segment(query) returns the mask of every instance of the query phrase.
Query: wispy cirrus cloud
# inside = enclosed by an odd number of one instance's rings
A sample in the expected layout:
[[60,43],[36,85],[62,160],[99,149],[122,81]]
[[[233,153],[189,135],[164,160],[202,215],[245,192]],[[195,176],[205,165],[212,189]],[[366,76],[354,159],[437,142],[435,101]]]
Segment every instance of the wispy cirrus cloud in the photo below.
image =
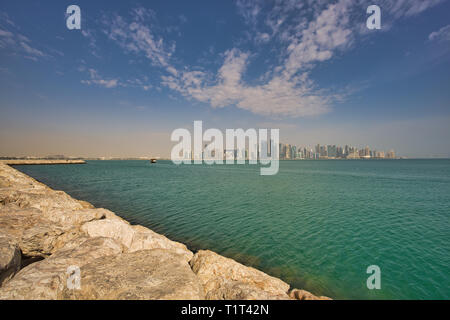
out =
[[119,80],[117,79],[109,78],[104,78],[100,76],[97,70],[91,68],[87,70],[90,77],[90,79],[86,80],[81,80],[81,83],[89,85],[93,85],[93,84],[106,88],[114,88],[118,86],[119,84]]
[[82,35],[88,40],[88,44],[91,51],[92,55],[98,58],[102,58],[101,57],[98,51],[99,51],[99,49],[97,45],[97,41],[93,31],[91,30],[83,29],[81,32]]
[[19,55],[25,58],[30,60],[37,61],[41,58],[50,57],[50,55],[39,49],[35,47],[31,40],[20,32],[17,30],[21,30],[20,29],[9,16],[6,12],[0,12],[0,49],[11,51],[10,52],[15,55]]
[[30,39],[23,35],[17,32],[4,29],[0,29],[0,48],[11,51],[16,54],[20,54],[24,57],[36,61],[40,58],[44,57],[48,57],[49,55],[38,49],[32,46]]
[[131,15],[131,20],[127,20],[123,17],[118,15],[113,16],[112,22],[110,16],[104,23],[105,29],[104,31],[108,38],[119,44],[122,48],[128,52],[136,54],[142,54],[151,61],[152,65],[162,67],[169,67],[169,60],[175,49],[175,44],[168,45],[162,37],[158,36],[151,30],[149,22],[156,16],[152,10],[143,8],[137,8],[132,10]]
[[87,73],[90,78],[85,80],[81,80],[81,83],[88,85],[95,85],[106,88],[110,89],[120,87],[124,87],[128,88],[132,87],[135,88],[139,88],[145,91],[150,90],[153,86],[149,82],[147,75],[142,78],[134,78],[122,80],[118,77],[105,77],[101,75],[96,69],[92,68],[88,68],[84,65],[82,65],[78,68],[78,72]]
[[431,41],[440,41],[438,42],[450,41],[450,25],[446,25],[448,26],[443,27],[437,31],[431,33],[428,38]]

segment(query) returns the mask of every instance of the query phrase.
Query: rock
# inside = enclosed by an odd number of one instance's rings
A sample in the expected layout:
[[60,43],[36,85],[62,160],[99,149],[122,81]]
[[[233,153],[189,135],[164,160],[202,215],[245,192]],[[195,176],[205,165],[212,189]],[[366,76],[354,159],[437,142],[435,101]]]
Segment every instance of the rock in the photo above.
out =
[[85,232],[88,236],[93,237],[105,237],[112,238],[116,240],[129,249],[133,239],[134,231],[131,226],[127,223],[119,220],[103,219],[86,223],[81,227],[81,231]]
[[69,210],[83,209],[83,204],[69,196],[69,195],[62,191],[55,191],[41,183],[30,177],[0,162],[0,178],[4,187],[0,190],[0,203],[3,204],[14,203],[23,208],[33,207],[44,211],[53,208],[57,208]]
[[164,236],[156,233],[149,229],[141,226],[132,226],[128,223],[120,220],[103,219],[86,223],[81,228],[81,230],[90,236],[95,237],[99,236],[112,238],[120,242],[125,248],[126,252],[132,252],[141,250],[156,249],[165,249],[172,250],[177,253],[183,255],[186,262],[190,261],[194,254],[183,244],[176,242],[170,240]]
[[2,196],[2,201],[4,204],[13,203],[17,205],[22,208],[28,208],[30,207],[39,209],[45,211],[57,208],[67,210],[74,210],[83,209],[82,205],[65,193],[61,191],[56,191],[34,192],[30,192],[26,190],[22,191],[21,190],[17,191],[14,191]]
[[129,222],[122,218],[118,216],[110,210],[102,208],[97,208],[94,210],[96,210],[102,214],[102,219],[116,220],[129,224]]
[[21,208],[13,204],[9,204],[0,209],[0,229],[3,233],[16,240],[23,254],[29,257],[45,257],[49,255],[69,241],[81,234],[80,227],[82,223],[104,216],[102,212],[95,209],[87,209],[76,211],[63,211],[60,209],[44,213],[40,210],[35,208]]
[[0,233],[0,287],[4,283],[10,279],[19,271],[21,263],[21,253],[18,245],[16,241],[11,238],[4,235]]
[[[190,263],[193,271],[200,279],[205,288],[207,298],[208,297],[218,298],[222,296],[227,297],[239,297],[239,299],[263,299],[264,297],[258,298],[257,293],[265,292],[264,296],[269,295],[282,298],[287,298],[287,292],[290,286],[279,279],[270,276],[260,271],[250,267],[247,267],[231,259],[219,255],[209,250],[201,250],[194,255]],[[247,291],[248,295],[244,295]],[[234,293],[233,288],[236,290]]]
[[204,299],[203,287],[182,256],[170,250],[158,249],[137,251],[132,253],[126,253],[116,256],[110,256],[97,259],[81,268],[81,290],[71,290],[65,287],[63,294],[63,299],[142,299],[147,300],[168,299],[172,300],[183,299]]
[[159,248],[164,249],[172,250],[177,253],[183,255],[186,262],[188,262],[193,258],[193,254],[184,244],[170,240],[164,236],[153,231],[147,228],[138,225],[132,227],[134,231],[132,242],[129,248],[129,252],[132,252],[140,250],[155,249]]
[[309,292],[305,290],[298,289],[294,289],[290,291],[289,296],[291,298],[297,300],[331,300],[333,299],[323,296],[319,296],[321,297],[316,296]]
[[44,219],[34,209],[28,210],[28,209],[18,213],[19,212],[4,213],[0,214],[0,229],[2,233],[15,240],[19,245],[24,255],[31,256],[44,256],[51,253],[51,244],[63,231],[53,223],[51,221]]
[[62,299],[61,295],[63,291],[67,286],[67,270],[69,266],[76,266],[80,267],[104,256],[113,255],[119,255],[122,251],[121,245],[114,240],[109,238],[98,238],[78,237],[65,247],[56,252],[51,257],[29,265],[21,270],[9,281],[4,286],[0,288],[0,300],[9,299]]
[[271,293],[265,291],[258,288],[253,285],[249,284],[239,281],[235,281],[225,280],[222,278],[217,278],[214,280],[210,280],[208,283],[208,288],[210,288],[206,295],[206,299],[211,300],[289,300],[289,296],[285,293],[275,295]]
[[106,213],[104,209],[85,209],[87,208],[72,211],[58,208],[59,209],[53,209],[43,212],[43,216],[47,219],[51,221],[62,225],[79,226],[79,227],[87,222],[106,218]]
[[82,200],[77,200],[78,202],[83,208],[88,209],[94,209],[95,207],[90,203],[86,201]]
[[39,219],[36,225],[34,225],[29,228],[25,229],[20,240],[20,247],[24,255],[31,257],[36,256],[45,257],[51,254],[55,249],[56,242],[57,242],[59,237],[63,235],[68,230],[61,226],[53,224],[49,220]]

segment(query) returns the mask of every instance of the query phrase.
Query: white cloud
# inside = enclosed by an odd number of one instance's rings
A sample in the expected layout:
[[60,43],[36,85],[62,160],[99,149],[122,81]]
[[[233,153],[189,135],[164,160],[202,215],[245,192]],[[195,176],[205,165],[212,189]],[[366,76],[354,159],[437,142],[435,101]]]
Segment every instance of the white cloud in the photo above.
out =
[[253,24],[253,25],[257,23],[258,14],[259,14],[261,10],[262,2],[257,0],[238,0],[236,3],[239,13],[243,16],[244,20],[247,24]]
[[154,35],[146,21],[152,18],[154,15],[152,11],[143,8],[139,8],[132,11],[132,21],[126,21],[122,16],[116,16],[103,22],[107,25],[107,29],[105,32],[110,39],[117,42],[118,44],[128,52],[139,54],[144,54],[151,62],[154,66],[169,67],[169,59],[175,49],[174,45],[167,45],[162,37],[158,37]]
[[81,83],[89,85],[95,84],[106,88],[114,88],[118,86],[119,84],[119,80],[117,79],[105,79],[100,76],[96,70],[91,68],[88,71],[90,78],[89,80],[81,80]]
[[430,34],[428,38],[431,41],[450,41],[450,25],[446,25],[448,26],[443,27],[439,30]]
[[26,43],[24,42],[20,42],[20,44],[25,52],[30,55],[36,57],[42,57],[46,55],[41,51],[37,49],[33,48]]
[[216,83],[212,84],[208,82],[208,77],[205,72],[197,71],[183,71],[180,77],[168,76],[163,78],[163,84],[189,98],[208,103],[213,107],[218,108],[233,105],[257,114],[272,116],[309,116],[323,113],[329,110],[328,105],[330,98],[322,96],[313,90],[311,82],[307,80],[306,74],[292,78],[287,78],[283,76],[275,76],[266,83],[252,86],[246,84],[241,80],[248,62],[249,54],[241,52],[235,48],[225,53],[225,60],[217,75]]
[[287,49],[288,55],[285,64],[285,72],[290,76],[302,69],[308,67],[311,63],[324,61],[330,59],[333,55],[334,49],[343,48],[351,43],[352,37],[352,31],[349,26],[348,9],[348,1],[342,0],[335,4],[331,5],[320,13],[315,20],[309,23],[308,27],[290,38],[291,42]]
[[[305,29],[286,38],[291,42],[284,51],[285,58],[281,64],[268,73],[262,83],[255,85],[246,84],[242,79],[249,62],[250,55],[235,48],[226,52],[223,64],[211,81],[211,76],[199,71],[183,71],[179,77],[175,75],[163,77],[163,84],[189,98],[208,103],[213,107],[223,107],[233,105],[257,114],[269,116],[293,116],[297,117],[318,115],[329,111],[331,103],[338,97],[315,88],[313,82],[309,80],[307,72],[315,63],[330,59],[336,49],[345,48],[352,40],[351,31],[347,26],[349,22],[347,15],[347,1],[342,0],[322,11]],[[251,11],[254,13],[248,17],[256,16],[260,11]]]
[[1,30],[0,28],[0,37],[13,37],[13,34],[10,32],[5,30]]
[[98,52],[99,50],[96,39],[92,30],[89,30],[83,29],[81,32],[84,37],[88,40],[89,46],[91,50],[92,55],[98,58],[102,58],[101,57]]
[[142,78],[135,78],[123,80],[118,78],[107,78],[100,75],[98,71],[92,68],[87,68],[82,64],[78,69],[79,72],[87,72],[90,78],[86,80],[81,80],[81,83],[88,85],[97,85],[106,88],[126,87],[131,88],[139,88],[145,91],[147,91],[153,87],[149,82],[147,75]]
[[[285,116],[296,117],[319,115],[329,111],[334,102],[340,102],[352,88],[345,88],[338,93],[321,89],[311,80],[309,74],[318,64],[331,59],[341,52],[349,49],[358,40],[358,36],[370,34],[362,32],[366,19],[366,7],[373,3],[368,0],[338,0],[331,3],[327,0],[275,0],[269,3],[264,0],[238,0],[236,3],[238,11],[252,32],[245,31],[244,36],[258,46],[270,44],[276,47],[276,55],[272,61],[277,65],[268,65],[256,81],[246,82],[245,74],[256,52],[243,51],[236,46],[224,52],[222,66],[215,71],[194,67],[177,68],[172,55],[176,49],[174,44],[168,45],[155,31],[155,13],[142,9],[133,10],[131,21],[127,21],[119,15],[108,21],[106,34],[128,52],[147,57],[153,65],[164,69],[167,74],[162,76],[162,84],[190,99],[210,104],[214,108],[233,106],[258,114],[275,117]],[[394,21],[416,15],[444,1],[442,0],[380,0],[378,3],[382,9],[383,25],[385,29],[391,27]],[[437,38],[438,34],[433,33],[430,37]]]
[[[18,32],[8,30],[4,29],[0,29],[0,48],[8,49],[16,53],[20,54],[25,58],[35,61],[38,61],[38,58],[48,57],[49,55],[31,45],[31,40],[26,37]],[[14,23],[10,20],[7,15],[0,15],[4,17],[9,25],[13,28],[17,28]]]

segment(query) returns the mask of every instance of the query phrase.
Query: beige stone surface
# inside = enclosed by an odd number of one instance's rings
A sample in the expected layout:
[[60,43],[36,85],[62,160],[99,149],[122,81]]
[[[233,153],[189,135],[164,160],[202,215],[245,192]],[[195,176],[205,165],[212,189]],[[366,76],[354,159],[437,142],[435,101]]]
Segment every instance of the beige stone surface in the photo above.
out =
[[95,237],[99,236],[112,238],[120,242],[125,248],[126,252],[132,252],[141,250],[156,249],[163,249],[172,250],[177,253],[183,255],[185,261],[189,262],[194,254],[183,244],[176,242],[170,240],[164,236],[156,233],[149,229],[141,226],[133,226],[123,220],[113,219],[103,219],[85,223],[81,228],[81,230],[91,237]]
[[132,252],[140,250],[155,249],[159,248],[164,249],[171,250],[183,256],[184,260],[188,262],[193,258],[193,254],[184,244],[170,240],[170,239],[147,228],[138,225],[136,226],[132,226],[134,232],[133,237],[131,244],[129,248],[129,252]]
[[0,233],[0,287],[4,283],[10,279],[19,271],[21,262],[21,253],[18,245],[16,241],[10,237]]
[[195,299],[204,299],[204,292],[201,283],[184,260],[184,257],[170,250],[160,249],[144,250],[113,256],[109,256],[97,259],[81,268],[81,290],[63,289],[63,299],[131,299],[135,300],[148,299],[156,300]]
[[[193,270],[201,280],[204,286],[207,297],[212,297],[217,298],[226,293],[226,296],[233,296],[233,293],[229,291],[233,288],[237,288],[240,292],[235,294],[242,299],[254,299],[258,290],[277,297],[287,298],[287,292],[289,289],[289,285],[279,279],[270,276],[256,269],[245,266],[231,259],[219,255],[209,250],[201,250],[194,255],[190,263]],[[245,292],[252,293],[244,296]],[[250,291],[251,287],[255,291]]]
[[247,283],[240,281],[228,280],[221,277],[216,277],[216,278],[209,280],[205,288],[206,292],[206,299],[211,300],[290,300],[289,296],[285,293],[274,294],[263,290],[253,284]]
[[73,238],[81,234],[80,228],[83,223],[103,217],[104,213],[95,209],[85,209],[74,211],[58,209],[54,209],[44,212],[35,208],[23,208],[10,204],[8,205],[0,206],[0,232],[4,233],[13,238],[18,242],[23,254],[30,257],[37,256],[46,257],[69,241]]
[[292,299],[299,300],[331,300],[333,299],[323,296],[316,296],[311,293],[311,292],[304,290],[298,289],[294,289],[290,291],[289,295]]
[[88,236],[93,237],[107,237],[112,238],[116,240],[124,246],[129,248],[132,242],[134,232],[130,224],[119,220],[104,219],[86,223],[81,227],[81,231],[85,232]]
[[68,267],[73,266],[81,267],[103,256],[118,255],[123,252],[121,245],[114,240],[109,238],[96,238],[80,237],[75,239],[66,247],[61,248],[59,251],[50,257],[29,265],[21,270],[0,289],[0,300],[9,299],[19,300],[26,299],[62,299],[62,292],[67,287]]

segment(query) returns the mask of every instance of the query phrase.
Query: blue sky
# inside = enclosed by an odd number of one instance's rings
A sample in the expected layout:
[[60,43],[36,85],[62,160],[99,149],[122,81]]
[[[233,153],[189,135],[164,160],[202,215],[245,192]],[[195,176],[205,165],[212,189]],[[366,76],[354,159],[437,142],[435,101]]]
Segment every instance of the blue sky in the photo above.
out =
[[[179,127],[191,128],[194,120],[203,120],[205,128],[279,128],[282,141],[302,146],[321,144],[349,144],[361,147],[368,145],[379,150],[393,148],[401,155],[413,157],[450,156],[450,18],[450,0],[410,0],[268,1],[172,1],[2,1],[0,9],[0,155],[35,155],[58,154],[89,156],[169,156],[171,147],[170,132]],[[81,30],[67,30],[65,8],[76,3],[81,9]],[[366,8],[372,4],[380,5],[382,15],[382,30],[368,30]]]

